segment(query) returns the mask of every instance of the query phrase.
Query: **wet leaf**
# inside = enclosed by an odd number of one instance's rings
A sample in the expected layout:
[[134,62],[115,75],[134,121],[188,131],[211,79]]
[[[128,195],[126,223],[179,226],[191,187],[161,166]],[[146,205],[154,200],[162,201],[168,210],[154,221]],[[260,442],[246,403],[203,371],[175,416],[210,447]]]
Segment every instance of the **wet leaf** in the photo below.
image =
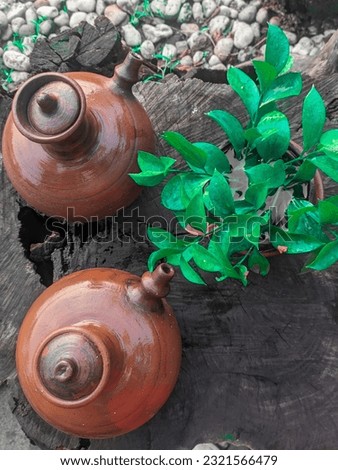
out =
[[233,89],[239,96],[243,102],[247,110],[250,117],[251,121],[254,121],[258,109],[260,97],[258,89],[255,83],[246,73],[239,69],[231,66],[227,73],[227,78],[228,82]]
[[289,59],[289,42],[285,34],[282,29],[275,25],[269,24],[268,27],[265,55],[265,60],[273,66],[275,67],[278,73],[282,71],[286,65]]
[[326,269],[338,261],[338,240],[334,240],[334,241],[327,243],[319,252],[317,256],[310,264],[306,265],[306,267],[312,269],[317,270],[321,270]]
[[221,110],[215,110],[206,114],[215,121],[225,132],[237,155],[240,155],[243,148],[245,144],[244,131],[242,126],[240,122],[236,117],[229,113],[225,111]]
[[325,105],[321,96],[318,92],[314,86],[313,86],[310,91],[307,95],[304,100],[302,115],[303,141],[303,147],[304,151],[307,151],[315,145],[317,145],[320,139],[322,133],[326,118],[326,114]]

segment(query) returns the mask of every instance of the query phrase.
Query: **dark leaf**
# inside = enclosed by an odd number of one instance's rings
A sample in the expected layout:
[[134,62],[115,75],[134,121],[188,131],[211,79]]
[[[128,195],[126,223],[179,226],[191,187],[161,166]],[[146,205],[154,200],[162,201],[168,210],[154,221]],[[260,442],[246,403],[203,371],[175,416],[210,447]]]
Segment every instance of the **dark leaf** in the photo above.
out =
[[227,73],[227,78],[228,82],[233,89],[239,96],[243,102],[247,110],[250,117],[251,121],[254,121],[258,109],[260,97],[258,89],[254,82],[246,73],[239,69],[231,66]]
[[234,148],[237,155],[241,155],[240,154],[245,144],[244,131],[240,122],[236,117],[229,113],[225,111],[221,110],[215,110],[206,114],[212,119],[223,129],[227,136],[230,142]]
[[214,208],[216,214],[222,217],[226,216],[234,212],[234,203],[233,198],[230,187],[228,183],[224,177],[215,169],[213,176],[210,181],[208,188],[208,192],[210,200]]
[[318,92],[314,86],[313,86],[310,91],[307,95],[304,100],[302,115],[303,141],[303,147],[304,151],[307,151],[315,145],[317,145],[320,139],[322,133],[326,118],[326,114],[325,105],[321,96]]
[[276,160],[282,157],[288,149],[291,135],[290,134],[290,129],[287,117],[282,113],[277,110],[267,114],[259,121],[257,127],[262,136],[267,136],[257,141],[257,150],[262,159],[266,161]]
[[266,276],[268,274],[270,266],[269,262],[266,257],[261,254],[258,249],[254,248],[248,259],[248,265],[249,269],[253,269],[256,265],[259,269],[259,271],[262,276]]
[[326,269],[338,261],[338,240],[334,240],[334,241],[327,243],[320,251],[316,258],[309,264],[305,267],[317,270],[321,270]]
[[187,280],[193,283],[202,285],[206,285],[206,284],[199,274],[196,272],[184,258],[185,257],[181,256],[180,263],[180,268],[183,275]]
[[275,67],[269,63],[264,61],[253,60],[252,62],[254,66],[258,79],[260,86],[261,93],[264,93],[275,79],[277,76],[277,71]]
[[266,45],[265,56],[265,60],[273,66],[275,67],[278,73],[282,71],[287,63],[289,58],[289,42],[284,32],[279,27],[275,25],[269,24],[268,29]]
[[265,92],[261,101],[261,105],[267,104],[267,103],[287,98],[293,96],[298,96],[302,89],[302,78],[300,73],[296,72],[291,72],[284,75],[277,77],[271,84],[268,90]]
[[187,208],[185,218],[185,226],[189,225],[194,228],[203,232],[204,233],[206,232],[207,224],[202,192],[199,192],[192,198]]
[[334,204],[327,200],[323,200],[318,202],[319,219],[321,224],[338,224],[338,206]]
[[205,166],[205,170],[209,175],[213,175],[215,168],[221,173],[229,173],[231,169],[228,159],[225,153],[220,149],[216,146],[212,144],[204,142],[198,142],[193,145],[204,151],[207,156],[207,160]]
[[305,253],[310,252],[316,249],[324,244],[323,242],[314,237],[310,235],[298,234],[290,233],[276,227],[272,226],[270,232],[271,242],[274,247],[278,249],[278,247],[282,246],[288,248],[286,253],[290,254]]
[[167,131],[162,135],[163,139],[167,142],[180,153],[184,160],[195,167],[200,168],[204,168],[207,160],[207,156],[204,151],[198,148],[191,143],[185,137],[179,133],[175,132]]
[[265,183],[256,183],[258,184],[254,184],[250,185],[245,194],[245,200],[251,204],[255,209],[260,209],[265,203],[267,197],[268,189]]

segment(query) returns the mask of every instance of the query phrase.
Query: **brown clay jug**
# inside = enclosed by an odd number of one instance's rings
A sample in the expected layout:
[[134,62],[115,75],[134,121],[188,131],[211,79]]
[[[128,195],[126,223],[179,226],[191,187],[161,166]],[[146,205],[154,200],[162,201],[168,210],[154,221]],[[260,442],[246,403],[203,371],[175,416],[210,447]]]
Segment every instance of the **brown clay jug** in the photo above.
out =
[[140,195],[140,187],[133,182],[127,173],[137,171],[137,150],[153,152],[155,147],[154,133],[146,112],[133,95],[131,89],[138,78],[138,70],[143,61],[130,52],[123,63],[116,67],[113,79],[89,72],[45,73],[34,76],[25,82],[17,92],[3,134],[3,157],[8,176],[17,191],[30,206],[49,216],[83,222],[94,217],[100,219],[112,215],[119,209],[132,203]]
[[106,268],[97,268],[80,271],[64,277],[45,290],[32,305],[23,322],[18,337],[16,355],[18,376],[24,393],[34,409],[45,421],[66,433],[89,438],[105,438],[124,434],[140,426],[152,418],[169,397],[178,377],[181,359],[181,343],[179,329],[171,308],[164,298],[169,290],[169,282],[174,274],[173,268],[166,264],[160,264],[153,273],[147,272],[140,277],[122,271]]

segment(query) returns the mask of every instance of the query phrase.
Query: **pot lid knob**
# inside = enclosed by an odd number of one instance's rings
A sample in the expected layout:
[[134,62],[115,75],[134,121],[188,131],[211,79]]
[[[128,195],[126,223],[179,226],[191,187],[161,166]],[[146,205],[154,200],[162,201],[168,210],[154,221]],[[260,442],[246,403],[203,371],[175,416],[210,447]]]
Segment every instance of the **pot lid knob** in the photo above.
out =
[[80,124],[86,108],[85,97],[83,91],[78,83],[74,80],[60,73],[45,73],[34,76],[23,84],[18,91],[13,102],[13,117],[18,130],[32,141],[43,143],[50,143],[62,140],[70,135]]
[[44,343],[38,357],[37,362],[38,374],[43,385],[51,395],[59,399],[69,401],[80,400],[92,394],[101,382],[104,370],[104,366],[101,352],[95,343],[94,339],[80,331],[71,330],[61,332]]
[[76,120],[80,112],[80,100],[78,95],[74,88],[68,84],[63,82],[51,82],[38,90],[32,97],[28,104],[27,113],[28,111],[28,118],[31,124],[35,129],[43,134],[50,135],[58,134],[66,130],[72,126]]

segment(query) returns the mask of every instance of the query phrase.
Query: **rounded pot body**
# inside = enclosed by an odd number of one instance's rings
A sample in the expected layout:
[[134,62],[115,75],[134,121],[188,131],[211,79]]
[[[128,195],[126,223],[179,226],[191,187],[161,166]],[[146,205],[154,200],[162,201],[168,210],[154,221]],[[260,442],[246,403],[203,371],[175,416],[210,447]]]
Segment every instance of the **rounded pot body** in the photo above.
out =
[[147,273],[141,278],[119,270],[102,268],[84,270],[67,276],[49,287],[33,304],[26,316],[19,333],[16,356],[18,376],[24,393],[34,409],[44,420],[66,433],[89,438],[103,438],[121,435],[139,427],[153,417],[169,397],[178,377],[181,358],[181,343],[179,329],[171,308],[163,298],[163,276],[173,274],[170,266],[163,275],[160,284],[155,273]]
[[[140,187],[133,182],[128,173],[138,171],[137,160],[137,150],[154,152],[155,146],[154,132],[145,110],[132,94],[131,89],[136,74],[134,69],[131,76],[116,73],[112,79],[89,72],[75,72],[64,74],[41,74],[32,78],[24,84],[25,89],[19,91],[3,133],[3,153],[5,168],[14,187],[28,204],[39,211],[49,216],[82,222],[90,221],[91,218],[101,219],[114,214],[119,209],[129,205],[140,195]],[[31,104],[33,94],[38,94],[37,103]],[[44,101],[40,96],[48,94]]]

